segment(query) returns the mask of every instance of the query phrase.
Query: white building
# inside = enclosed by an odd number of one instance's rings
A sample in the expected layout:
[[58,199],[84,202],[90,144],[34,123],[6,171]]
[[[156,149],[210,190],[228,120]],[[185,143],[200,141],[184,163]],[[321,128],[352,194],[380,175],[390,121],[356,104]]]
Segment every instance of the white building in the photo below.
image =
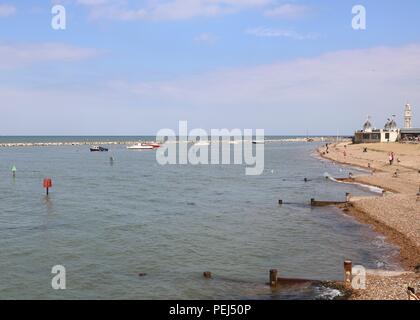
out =
[[372,124],[369,116],[367,120],[364,124],[362,130],[356,131],[354,137],[354,143],[373,143],[386,142],[407,141],[411,141],[415,142],[420,141],[420,128],[412,128],[412,109],[411,105],[407,103],[404,110],[404,128],[399,129],[395,120],[395,116],[387,120],[385,124],[383,129],[376,129]]
[[354,143],[368,143],[391,142],[396,142],[399,137],[399,130],[396,122],[393,117],[392,119],[388,119],[383,129],[376,129],[372,124],[369,116],[368,118],[364,125],[363,124],[363,129],[355,132]]

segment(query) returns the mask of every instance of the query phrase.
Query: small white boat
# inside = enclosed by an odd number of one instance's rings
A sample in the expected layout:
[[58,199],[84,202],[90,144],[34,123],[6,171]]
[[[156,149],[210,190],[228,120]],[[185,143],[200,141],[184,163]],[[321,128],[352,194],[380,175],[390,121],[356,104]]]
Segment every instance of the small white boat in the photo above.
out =
[[128,145],[127,149],[132,150],[151,150],[155,149],[155,147],[151,145],[147,145],[140,143],[140,144],[129,146]]
[[194,146],[209,146],[210,144],[210,142],[206,141],[199,141],[195,143]]

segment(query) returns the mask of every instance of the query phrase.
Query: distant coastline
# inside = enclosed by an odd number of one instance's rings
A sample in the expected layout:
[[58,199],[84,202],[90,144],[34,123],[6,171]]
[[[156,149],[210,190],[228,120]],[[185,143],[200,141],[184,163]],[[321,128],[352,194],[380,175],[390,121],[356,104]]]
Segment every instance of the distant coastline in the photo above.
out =
[[[140,142],[154,142],[157,138],[154,136],[0,136],[0,147],[42,147],[65,146],[103,145],[131,145]],[[329,143],[338,141],[343,142],[352,140],[347,136],[326,136],[267,136],[265,140],[266,143],[286,142],[322,142]]]

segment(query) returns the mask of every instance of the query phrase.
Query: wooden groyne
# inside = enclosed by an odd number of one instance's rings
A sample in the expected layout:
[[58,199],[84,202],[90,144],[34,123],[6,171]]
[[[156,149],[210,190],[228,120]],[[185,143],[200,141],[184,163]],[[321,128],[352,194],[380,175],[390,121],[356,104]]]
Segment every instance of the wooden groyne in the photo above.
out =
[[301,205],[299,206],[305,205],[309,205],[313,207],[317,207],[334,206],[341,205],[349,203],[351,197],[351,193],[346,193],[346,199],[343,201],[335,201],[321,200],[317,200],[314,198],[310,199],[310,201],[308,204],[295,202],[287,202],[281,199],[277,201],[280,206],[285,205]]
[[331,206],[345,204],[348,202],[346,201],[323,201],[312,199],[311,198],[310,205],[313,207],[320,207]]
[[[242,284],[249,287],[256,294],[271,294],[279,292],[285,289],[293,291],[299,291],[308,289],[312,287],[323,287],[338,290],[339,294],[330,298],[333,299],[348,299],[353,291],[358,289],[353,286],[352,283],[355,276],[362,277],[366,274],[359,275],[359,266],[353,267],[352,260],[345,260],[343,267],[343,276],[342,280],[322,280],[303,278],[294,278],[282,277],[278,269],[270,269],[268,273],[268,282],[258,282],[235,279],[233,279],[221,276],[215,276],[209,271],[203,272],[203,278],[214,281],[220,281],[235,284]],[[363,284],[364,278],[360,278]]]

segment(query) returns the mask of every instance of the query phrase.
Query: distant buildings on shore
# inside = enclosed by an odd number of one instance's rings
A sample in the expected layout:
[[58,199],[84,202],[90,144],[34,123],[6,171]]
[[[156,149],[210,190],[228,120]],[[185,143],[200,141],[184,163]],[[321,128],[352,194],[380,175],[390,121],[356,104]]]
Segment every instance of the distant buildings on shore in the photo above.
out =
[[412,108],[410,104],[406,104],[404,111],[404,128],[399,129],[395,120],[395,115],[388,119],[383,128],[384,129],[378,129],[374,127],[369,116],[367,120],[364,124],[362,130],[355,131],[354,139],[354,143],[373,143],[386,142],[407,141],[411,141],[420,142],[420,128],[412,128]]

